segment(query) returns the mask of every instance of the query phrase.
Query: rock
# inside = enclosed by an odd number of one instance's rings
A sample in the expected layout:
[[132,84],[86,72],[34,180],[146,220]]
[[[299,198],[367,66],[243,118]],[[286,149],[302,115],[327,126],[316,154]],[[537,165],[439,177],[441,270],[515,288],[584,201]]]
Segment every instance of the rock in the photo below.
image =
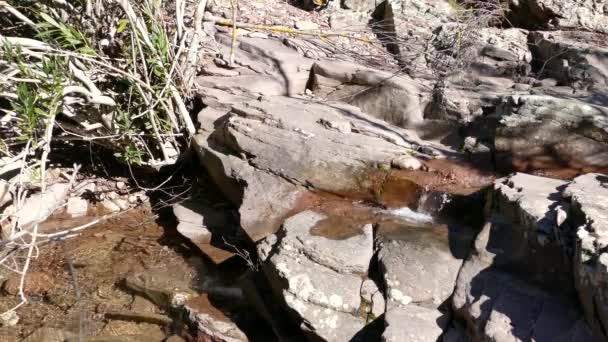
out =
[[320,119],[319,122],[320,124],[329,129],[332,129],[337,131],[341,133],[351,133],[352,129],[351,124],[349,121],[328,121],[324,119]]
[[213,306],[206,295],[202,295],[190,299],[185,303],[184,308],[190,321],[197,330],[199,338],[212,341],[227,342],[248,341],[247,337],[238,327],[238,326],[219,310]]
[[117,183],[116,181],[116,189],[121,190],[126,189],[126,183],[122,181],[118,181]]
[[185,201],[173,205],[173,212],[179,222],[177,228],[178,232],[196,244],[199,243],[207,243],[211,238],[211,232],[207,227],[209,224],[214,227],[217,227],[226,224],[226,219],[225,212],[219,210],[215,210],[211,207],[192,201]]
[[475,236],[472,232],[468,238],[458,242],[451,234],[457,233],[449,231],[447,227],[412,226],[401,222],[389,222],[380,222],[377,231],[377,245],[380,270],[384,281],[388,300],[387,307],[389,311],[396,307],[410,304],[411,302],[424,304],[430,307],[437,307],[452,294],[457,275],[464,258],[467,254],[470,243]]
[[71,197],[67,200],[66,209],[66,214],[72,217],[82,217],[87,215],[88,207],[88,201],[80,197]]
[[[48,186],[44,192],[33,194],[26,199],[19,211],[12,205],[5,209],[3,215],[18,215],[21,229],[30,229],[35,223],[39,223],[44,221],[60,207],[68,199],[69,187],[68,183],[58,183]],[[4,238],[8,237],[10,227],[12,224],[12,219],[7,222],[3,222],[3,229],[2,233]]]
[[[460,271],[452,301],[456,315],[466,321],[473,340],[492,340],[496,341],[521,340],[555,341],[563,338],[568,341],[594,341],[589,331],[583,327],[583,338],[573,339],[574,333],[579,329],[581,316],[578,312],[576,302],[565,297],[549,294],[519,279],[514,275],[501,270],[492,264],[492,255],[483,249],[493,250],[488,245],[491,241],[501,239],[493,235],[488,224],[476,239],[474,253],[467,260]],[[503,264],[503,268],[509,267]]]
[[239,75],[239,72],[234,70],[223,68],[218,67],[214,65],[207,65],[203,68],[202,73],[206,75],[213,76],[234,77]]
[[382,336],[382,341],[387,342],[415,341],[418,342],[434,342],[438,341],[449,323],[449,316],[437,310],[429,309],[415,305],[405,305],[387,311],[385,315],[385,323],[386,327]]
[[[242,91],[254,94],[271,95],[295,95],[305,90],[305,86],[308,79],[310,69],[314,61],[304,57],[296,51],[277,40],[247,37],[239,37],[238,46],[235,57],[241,67],[233,70],[239,72],[238,76],[227,77],[223,76],[209,76],[205,75],[197,78],[196,83],[199,88],[211,88],[227,90],[231,92]],[[216,35],[218,46],[226,57],[230,54],[231,39],[229,35]]]
[[[563,338],[568,341],[591,341],[595,340],[583,323],[575,302],[567,299],[553,296],[518,279],[507,273],[485,270],[487,264],[475,266],[473,261],[467,260],[459,278],[453,302],[457,314],[467,321],[474,340],[492,340],[497,341],[522,340],[554,341]],[[575,332],[582,327],[582,338],[572,338]]]
[[567,248],[571,245],[569,227],[558,224],[557,210],[563,207],[562,200],[562,193],[568,182],[548,178],[519,173],[495,181],[494,189],[491,200],[493,210],[489,222],[481,234],[489,229],[493,237],[484,248],[478,251],[484,260],[492,260],[492,264],[498,267],[506,267],[513,273],[525,279],[530,279],[544,288],[554,290],[566,295],[571,295],[574,291],[570,263],[567,256]]
[[[54,280],[48,274],[41,272],[29,272],[26,277],[24,285],[24,293],[28,295],[41,296],[46,294],[54,285]],[[6,294],[14,296],[19,295],[19,287],[21,280],[21,275],[15,273],[10,275],[4,283],[2,289]]]
[[361,297],[365,302],[369,303],[369,307],[367,311],[368,317],[371,312],[374,318],[379,316],[385,313],[386,309],[386,304],[385,300],[384,295],[373,280],[367,279],[363,281],[361,288]]
[[109,199],[105,198],[107,199],[102,200],[100,203],[101,208],[110,213],[118,212],[122,210],[121,209],[113,200]]
[[[407,66],[406,71],[411,75],[419,75],[425,72],[427,68],[424,53],[415,53],[419,51],[425,51],[433,36],[433,32],[444,23],[448,22],[450,17],[455,14],[453,8],[446,2],[438,2],[430,0],[415,0],[411,1],[391,0],[383,3],[377,11],[375,19],[379,31],[383,32],[387,39],[386,45],[389,52],[397,55],[401,65]],[[408,44],[400,44],[396,42],[408,41]]]
[[[213,104],[217,110],[205,109],[198,116],[203,128],[193,141],[202,163],[209,171],[212,178],[229,200],[239,207],[240,224],[254,242],[275,231],[289,212],[307,200],[308,191],[305,187],[338,194],[356,195],[365,198],[375,198],[379,184],[367,175],[377,165],[384,163],[404,154],[417,140],[412,133],[390,125],[363,113],[354,107],[340,104],[328,104],[301,99],[281,97],[263,97],[258,100],[247,100],[242,103],[232,104],[226,111],[221,103]],[[354,132],[344,133],[324,127],[318,122],[349,122]],[[223,99],[217,92],[217,102],[224,100],[230,103],[241,99],[229,96]],[[228,151],[239,151],[236,155]]]
[[562,29],[567,29],[573,31],[587,31],[608,33],[608,20],[607,9],[605,4],[589,0],[580,1],[558,0],[536,0],[526,1],[508,0],[508,7],[509,9],[507,17],[510,23],[517,27],[552,27]]
[[391,161],[391,165],[394,167],[405,170],[420,170],[423,166],[422,162],[421,162],[416,158],[408,155],[404,155],[396,158]]
[[186,340],[180,336],[178,335],[171,335],[173,336],[169,336],[165,341],[166,342],[186,342]]
[[16,312],[17,311],[11,310],[13,311],[7,311],[0,314],[0,325],[3,327],[11,327],[16,326],[19,322],[20,318]]
[[496,153],[496,162],[499,169],[534,170],[543,170],[547,171],[568,169],[586,172],[590,170],[603,170],[608,168],[608,107],[588,103],[581,100],[537,95],[513,96],[505,98],[492,116],[500,120],[497,127],[494,142]]
[[144,273],[139,273],[137,274],[129,275],[123,280],[124,286],[133,292],[142,296],[151,301],[158,306],[162,308],[177,307],[182,306],[189,298],[193,296],[192,292],[188,289],[182,289],[175,286],[174,280],[167,276],[166,278]]
[[66,340],[76,336],[74,333],[64,330],[55,328],[47,327],[42,327],[37,329],[31,334],[26,338],[21,341],[26,342],[63,342]]
[[532,61],[532,54],[528,45],[528,32],[524,30],[515,28],[502,29],[491,27],[482,28],[477,32],[478,36],[478,54],[488,57],[498,61],[502,61],[521,62],[528,63]]
[[[422,122],[422,109],[419,97],[421,90],[413,80],[406,76],[394,77],[389,73],[376,70],[345,62],[332,62],[325,61],[315,63],[311,69],[311,78],[307,86],[313,90],[325,87],[335,87],[336,83],[340,85],[327,98],[331,100],[337,99],[358,107],[363,111],[385,121],[401,127],[414,127]],[[331,82],[327,83],[328,78]]]
[[319,29],[319,25],[310,21],[296,21],[295,24],[295,28],[299,30],[317,30]]
[[[531,48],[536,58],[543,66],[542,73],[539,77],[550,77],[554,78],[563,85],[569,85],[577,89],[601,91],[605,91],[608,87],[608,48],[598,46],[597,41],[604,40],[605,36],[590,32],[553,31],[549,32],[531,32],[529,38]],[[608,15],[606,19],[608,24]]]
[[[565,202],[565,190],[569,182],[519,173],[496,181],[491,199],[491,213],[490,220],[478,235],[472,252],[460,270],[452,300],[455,314],[466,322],[474,340],[534,340],[553,341],[561,339],[568,341],[591,341],[595,340],[583,321],[574,296],[575,292],[570,255],[573,251],[571,218],[565,217],[574,205]],[[594,203],[602,201],[595,197]]]
[[135,295],[132,303],[131,304],[131,310],[135,312],[155,313],[157,309],[157,306],[151,301],[141,296]]
[[569,200],[570,208],[569,216],[572,220],[572,224],[576,229],[576,242],[574,254],[574,275],[575,283],[586,317],[596,336],[607,339],[606,333],[608,326],[608,255],[605,248],[608,244],[608,198],[608,176],[601,174],[588,174],[575,178],[564,191],[564,196]]
[[373,253],[373,237],[371,224],[361,223],[357,228],[341,226],[338,222],[327,221],[332,225],[325,228],[337,231],[348,229],[349,235],[340,239],[332,239],[314,231],[329,217],[313,211],[304,211],[286,220],[278,234],[270,236],[258,244],[258,250],[263,269],[269,280],[274,291],[292,311],[297,322],[314,337],[332,341],[342,341],[351,339],[365,324],[365,320],[360,316],[362,275],[366,273]]

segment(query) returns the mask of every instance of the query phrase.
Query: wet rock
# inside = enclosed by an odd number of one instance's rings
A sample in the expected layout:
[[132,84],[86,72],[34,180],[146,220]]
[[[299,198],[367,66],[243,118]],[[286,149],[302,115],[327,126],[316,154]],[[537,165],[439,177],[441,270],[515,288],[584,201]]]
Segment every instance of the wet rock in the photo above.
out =
[[540,170],[552,171],[567,168],[582,171],[608,169],[608,108],[574,99],[535,95],[515,96],[506,97],[494,115],[500,120],[494,140],[496,152],[496,162],[499,169]]
[[208,339],[212,341],[227,342],[248,341],[247,337],[238,327],[238,326],[219,310],[212,305],[206,295],[202,295],[190,299],[185,303],[184,308],[188,316],[190,321],[196,327],[199,338]]
[[388,310],[385,315],[385,321],[386,327],[382,337],[382,341],[387,342],[415,341],[418,342],[437,342],[449,324],[449,316],[437,310],[425,308],[415,305],[405,305]]
[[[295,320],[312,336],[330,341],[342,341],[351,339],[365,324],[365,320],[360,316],[362,275],[366,273],[373,253],[373,237],[371,224],[361,223],[358,230],[341,239],[337,239],[315,234],[315,226],[328,217],[313,211],[305,211],[286,220],[280,231],[260,242],[258,248],[264,271],[276,293],[292,311]],[[345,228],[336,223],[333,229],[340,230]]]
[[608,88],[608,49],[596,42],[603,41],[606,37],[590,32],[552,31],[550,32],[531,32],[529,39],[536,58],[543,66],[541,77],[551,77],[556,79],[559,83],[579,89],[601,91]]
[[[397,222],[381,222],[378,227],[377,233],[378,237],[378,257],[388,299],[387,310],[414,302],[432,307],[437,307],[447,299],[453,291],[458,272],[468,251],[467,241],[458,242],[451,234],[458,234],[450,231],[446,226],[431,227],[425,226],[419,227]],[[470,244],[474,236],[474,232],[470,232],[468,240]]]
[[575,283],[585,314],[586,318],[596,335],[606,339],[606,332],[608,328],[608,271],[608,254],[605,249],[608,243],[608,176],[600,174],[587,174],[575,178],[564,191],[564,196],[570,201],[570,215],[573,225],[576,229],[576,241],[574,257],[574,267]]

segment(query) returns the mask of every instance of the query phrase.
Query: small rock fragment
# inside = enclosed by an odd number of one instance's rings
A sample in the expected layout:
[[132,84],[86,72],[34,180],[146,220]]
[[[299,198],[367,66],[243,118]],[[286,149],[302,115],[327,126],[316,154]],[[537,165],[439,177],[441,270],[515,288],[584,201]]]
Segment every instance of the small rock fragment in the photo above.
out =
[[295,27],[300,30],[317,30],[319,29],[319,25],[310,21],[296,21],[295,23]]
[[405,170],[419,170],[422,168],[423,164],[416,158],[408,155],[404,155],[393,159],[391,163],[393,167]]

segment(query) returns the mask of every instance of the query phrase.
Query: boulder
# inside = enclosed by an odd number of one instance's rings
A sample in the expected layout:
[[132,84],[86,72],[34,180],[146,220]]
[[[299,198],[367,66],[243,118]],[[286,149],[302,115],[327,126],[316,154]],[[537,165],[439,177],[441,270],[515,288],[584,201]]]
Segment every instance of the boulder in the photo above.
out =
[[[575,198],[581,198],[583,193],[588,194],[598,185],[595,174],[580,177],[571,183],[564,181],[518,173],[496,181],[490,199],[489,220],[475,240],[474,249],[460,270],[452,299],[452,303],[456,316],[465,321],[474,340],[592,341],[605,338],[600,333],[601,327],[592,325],[595,334],[588,328],[576,297],[576,292],[594,296],[597,290],[584,290],[578,285],[585,282],[585,276],[575,273],[582,268],[576,266],[577,258],[584,254],[574,248],[573,231],[578,217]],[[593,190],[599,197],[590,197],[594,207],[602,211],[597,205],[607,195]],[[582,299],[584,309],[587,313],[587,322],[595,322],[589,317],[597,317],[597,309],[591,316]],[[586,229],[580,227],[578,245],[582,245],[580,231]],[[574,252],[574,268],[572,256]]]
[[575,178],[564,191],[564,195],[569,201],[571,223],[576,230],[576,240],[574,256],[574,274],[575,284],[588,322],[597,336],[607,339],[606,333],[608,326],[608,256],[605,249],[608,244],[608,176],[601,174],[588,174]]
[[[293,95],[304,92],[309,72],[314,60],[303,57],[300,53],[277,40],[247,37],[238,37],[238,48],[235,53],[235,61],[240,66],[232,71],[240,73],[231,77],[203,75],[197,78],[196,82],[199,87],[215,88],[233,92],[237,90],[248,92],[253,94],[274,95]],[[218,34],[215,39],[221,44],[217,45],[226,57],[230,54],[231,39],[229,35],[223,34]]]
[[[385,172],[378,170],[378,165],[390,167],[391,161],[415,149],[420,149],[414,134],[372,117],[351,106],[339,103],[314,102],[304,99],[281,97],[267,97],[230,104],[235,98],[240,100],[247,97],[228,95],[224,98],[215,92],[217,102],[227,101],[226,109],[222,103],[214,104],[215,108],[207,107],[199,114],[202,130],[194,137],[194,144],[202,163],[207,169],[213,180],[232,203],[239,208],[241,225],[253,240],[258,240],[275,231],[291,210],[304,205],[310,189],[374,200],[380,193],[381,185],[388,179]],[[351,132],[334,128],[346,126],[351,127]],[[428,144],[425,150],[433,152],[438,150]]]
[[573,293],[571,266],[567,250],[569,244],[570,228],[564,224],[564,218],[567,208],[562,202],[562,193],[568,182],[559,180],[519,173],[507,177],[495,181],[491,202],[493,210],[489,227],[483,229],[491,229],[491,237],[484,252],[491,256],[493,265],[503,266],[525,278],[530,279],[546,288],[556,290],[566,294]]
[[606,170],[608,166],[608,107],[597,105],[577,99],[537,95],[507,96],[489,118],[499,120],[495,132],[494,145],[496,152],[496,162],[499,169],[535,170],[562,172],[569,169],[578,172],[588,172],[592,170]]
[[414,127],[423,122],[422,109],[419,95],[423,89],[407,75],[396,76],[388,72],[370,69],[359,65],[346,62],[339,62],[321,61],[315,63],[311,69],[311,77],[307,86],[314,91],[324,88],[332,89],[326,98],[330,100],[338,100],[359,107],[362,111],[400,127]]
[[532,0],[526,1],[508,0],[508,11],[506,14],[510,24],[519,27],[525,27],[536,28],[540,27],[564,29],[580,31],[593,31],[597,32],[608,33],[608,8],[605,3],[592,0],[573,1],[567,0]]
[[554,78],[560,84],[570,86],[580,90],[605,91],[608,87],[608,48],[602,46],[602,42],[606,39],[605,35],[590,32],[570,31],[558,31],[542,32],[530,32],[529,39],[529,44],[538,65],[537,78]]
[[280,231],[266,238],[257,245],[263,269],[268,278],[275,293],[291,311],[295,320],[313,338],[320,338],[329,341],[348,341],[365,326],[365,319],[360,313],[362,303],[361,299],[362,277],[366,273],[373,254],[373,238],[372,225],[363,222],[357,227],[345,227],[336,221],[326,228],[339,231],[348,230],[349,234],[338,239],[331,236],[320,235],[317,227],[330,217],[314,211],[305,211],[291,217],[285,221]]
[[407,1],[399,0],[386,0],[379,6],[374,14],[375,20],[372,25],[390,52],[396,55],[401,65],[405,66],[405,71],[410,75],[421,75],[427,73],[426,57],[427,46],[433,37],[433,32],[443,24],[449,22],[451,17],[456,13],[448,1],[414,0]]
[[390,310],[395,307],[415,303],[432,307],[437,307],[450,297],[461,265],[474,236],[474,232],[470,233],[469,240],[456,241],[450,234],[455,234],[445,226],[430,227],[426,226],[412,226],[404,222],[392,221],[386,221],[379,224],[377,232],[379,269],[383,277],[388,300],[387,309]]
[[[524,341],[528,340],[543,341],[595,341],[594,337],[584,323],[576,302],[569,297],[550,293],[534,286],[531,280],[523,280],[508,270],[508,265],[497,266],[493,264],[494,253],[489,252],[489,241],[501,239],[493,235],[492,225],[487,225],[477,238],[474,251],[464,264],[459,274],[452,300],[452,304],[457,317],[467,322],[468,330],[473,340],[506,341]],[[490,250],[500,252],[499,248]]]
[[190,323],[195,327],[199,338],[205,340],[223,342],[243,342],[250,341],[234,322],[229,319],[225,314],[214,306],[209,300],[208,295],[202,295],[189,299],[183,306]]

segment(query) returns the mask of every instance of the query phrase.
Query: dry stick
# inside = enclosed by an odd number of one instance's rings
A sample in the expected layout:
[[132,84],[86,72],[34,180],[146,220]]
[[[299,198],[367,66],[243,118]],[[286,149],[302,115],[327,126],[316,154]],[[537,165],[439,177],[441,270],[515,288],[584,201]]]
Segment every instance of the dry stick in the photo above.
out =
[[186,89],[190,89],[196,73],[196,68],[198,60],[198,51],[201,37],[204,35],[203,26],[203,21],[205,14],[205,8],[208,0],[198,0],[195,10],[193,22],[194,22],[194,31],[189,46],[189,50],[187,55],[186,64],[185,76],[183,80],[183,84]]
[[237,35],[237,0],[231,0],[232,14],[232,33],[231,46],[229,60],[229,64],[232,68],[234,66],[234,62],[236,49]]
[[277,32],[298,35],[312,36],[320,39],[324,39],[332,37],[342,37],[356,40],[368,43],[373,43],[373,41],[367,38],[357,38],[344,33],[325,33],[318,31],[306,31],[280,26],[270,26],[249,24],[238,22],[233,22],[233,20],[220,18],[212,15],[206,15],[203,21],[212,22],[217,25],[222,26],[236,27],[239,28],[255,30]]
[[36,31],[38,31],[38,29],[37,25],[19,11],[13,7],[5,1],[0,1],[0,9],[4,8],[5,9],[14,16],[26,24],[31,27]]

